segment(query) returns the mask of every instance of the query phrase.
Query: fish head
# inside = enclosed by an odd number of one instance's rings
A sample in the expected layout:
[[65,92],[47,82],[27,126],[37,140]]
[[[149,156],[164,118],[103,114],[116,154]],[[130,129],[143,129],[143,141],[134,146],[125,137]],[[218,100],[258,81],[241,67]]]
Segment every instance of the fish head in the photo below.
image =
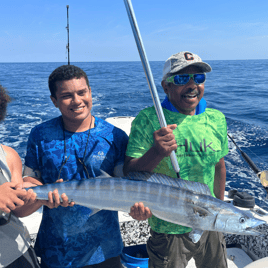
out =
[[219,231],[227,233],[243,235],[251,235],[258,236],[256,235],[261,235],[263,234],[255,229],[255,228],[263,224],[266,224],[266,222],[253,216],[249,211],[243,211],[238,209],[234,207],[234,209],[230,211],[231,210],[225,211],[220,211],[215,219],[214,225],[215,231]]

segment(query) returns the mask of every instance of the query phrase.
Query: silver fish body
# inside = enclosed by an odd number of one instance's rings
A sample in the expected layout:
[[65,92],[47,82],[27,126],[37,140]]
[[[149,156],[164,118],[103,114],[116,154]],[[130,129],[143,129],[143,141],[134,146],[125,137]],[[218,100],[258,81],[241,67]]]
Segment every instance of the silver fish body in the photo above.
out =
[[217,231],[234,234],[255,235],[261,234],[254,230],[255,227],[266,222],[256,218],[250,213],[240,210],[232,205],[211,196],[208,186],[202,183],[186,181],[179,179],[174,179],[162,174],[141,172],[135,172],[126,177],[101,177],[80,181],[70,181],[45,185],[32,188],[37,195],[38,199],[48,200],[48,192],[58,188],[59,194],[65,193],[75,204],[95,209],[100,209],[129,212],[132,205],[137,202],[143,202],[145,206],[150,208],[154,216],[166,221],[193,228],[198,230],[198,235],[203,230]]

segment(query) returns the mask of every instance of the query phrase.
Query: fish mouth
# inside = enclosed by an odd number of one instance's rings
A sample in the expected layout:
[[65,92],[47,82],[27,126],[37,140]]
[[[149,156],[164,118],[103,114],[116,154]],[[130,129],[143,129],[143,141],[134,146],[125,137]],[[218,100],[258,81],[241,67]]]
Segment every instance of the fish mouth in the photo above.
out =
[[248,229],[247,227],[244,233],[246,235],[250,235],[264,237],[265,235],[261,232],[252,227],[248,227]]
[[251,226],[246,228],[245,229],[245,233],[252,235],[259,236],[264,236],[264,234],[258,230],[255,229],[261,225],[266,224],[266,222],[262,220],[258,219],[255,218],[255,219],[251,221]]

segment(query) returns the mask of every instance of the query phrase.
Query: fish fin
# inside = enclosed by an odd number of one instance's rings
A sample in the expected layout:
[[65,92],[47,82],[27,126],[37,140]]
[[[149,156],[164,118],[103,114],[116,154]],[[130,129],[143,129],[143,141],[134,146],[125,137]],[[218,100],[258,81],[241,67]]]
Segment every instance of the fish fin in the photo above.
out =
[[109,174],[101,169],[100,170],[101,175],[97,177],[108,177],[106,178],[111,177]]
[[152,182],[152,180],[150,180],[151,176],[156,173],[146,172],[130,172],[125,178],[129,180],[142,181],[148,181]]
[[100,171],[100,175],[97,176],[91,179],[103,179],[112,178],[112,176],[111,176],[106,172],[101,169],[98,171]]
[[193,243],[197,243],[200,239],[204,231],[202,230],[197,229],[193,229],[190,233],[188,233],[189,238],[191,239]]
[[142,172],[130,172],[126,178],[127,179],[133,180],[144,181],[152,182],[166,185],[179,188],[182,189],[191,191],[200,194],[211,195],[211,193],[209,187],[205,184],[198,182],[183,180],[184,179],[173,178],[166,175],[160,173]]
[[187,204],[187,206],[189,206],[193,209],[195,214],[197,214],[198,212],[199,216],[200,217],[205,217],[209,215],[214,215],[211,212],[204,208],[196,205],[194,204]]
[[100,211],[101,211],[101,209],[91,208],[90,208],[92,212],[91,213],[89,216],[91,217],[92,216]]

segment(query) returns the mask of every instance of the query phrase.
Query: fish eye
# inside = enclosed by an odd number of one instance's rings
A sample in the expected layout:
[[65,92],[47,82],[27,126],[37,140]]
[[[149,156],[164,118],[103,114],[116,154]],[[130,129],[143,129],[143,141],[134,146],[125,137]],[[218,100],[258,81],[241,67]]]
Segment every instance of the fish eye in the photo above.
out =
[[243,223],[247,220],[243,217],[241,217],[239,220],[240,223]]

